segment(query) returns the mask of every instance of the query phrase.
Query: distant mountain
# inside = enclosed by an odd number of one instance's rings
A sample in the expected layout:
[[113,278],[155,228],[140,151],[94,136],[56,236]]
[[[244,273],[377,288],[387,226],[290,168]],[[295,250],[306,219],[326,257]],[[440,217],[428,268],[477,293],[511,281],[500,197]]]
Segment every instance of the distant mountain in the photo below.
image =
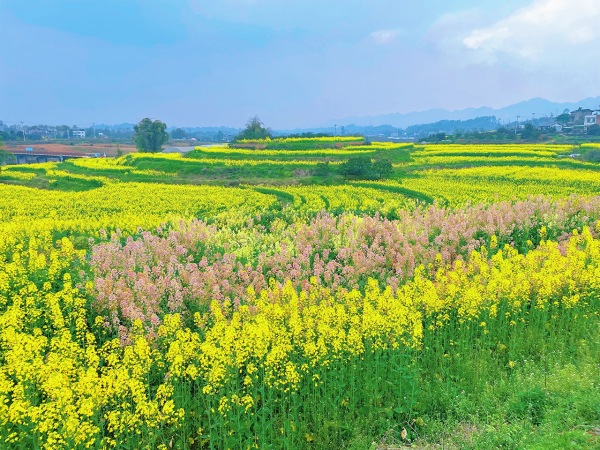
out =
[[312,133],[316,134],[320,133],[332,135],[337,132],[338,135],[352,136],[361,135],[367,136],[382,135],[388,136],[394,132],[398,132],[398,128],[386,124],[378,126],[348,124],[349,125],[342,126],[338,125],[336,129],[333,125],[329,127],[302,128],[290,129],[275,129],[271,130],[272,137],[279,137],[291,135],[299,135],[303,133]]
[[443,109],[433,109],[424,111],[405,113],[395,113],[375,116],[351,117],[333,120],[324,124],[324,128],[332,128],[336,123],[339,128],[341,124],[353,124],[367,126],[389,125],[399,128],[406,128],[413,125],[426,124],[446,120],[470,120],[478,117],[493,116],[506,123],[515,121],[518,114],[521,121],[531,119],[534,112],[536,118],[553,115],[559,115],[566,109],[572,110],[581,107],[595,109],[600,108],[600,97],[592,98],[591,97],[574,103],[562,103],[554,102],[541,98],[535,98],[498,109],[484,107],[450,111]]
[[403,132],[409,136],[421,136],[436,133],[454,133],[459,130],[466,132],[496,130],[499,126],[499,122],[495,116],[484,116],[473,119],[459,120],[444,120],[428,124],[420,124],[407,127]]
[[107,129],[112,131],[119,130],[129,130],[133,131],[133,126],[134,128],[135,124],[129,123],[122,123],[120,124],[109,125],[105,124],[95,124],[95,128],[98,129]]
[[168,127],[168,131],[171,131],[177,128],[181,128],[190,134],[203,133],[216,133],[221,132],[227,134],[236,134],[243,130],[240,128],[228,127],[222,126],[218,127],[212,126],[214,127]]

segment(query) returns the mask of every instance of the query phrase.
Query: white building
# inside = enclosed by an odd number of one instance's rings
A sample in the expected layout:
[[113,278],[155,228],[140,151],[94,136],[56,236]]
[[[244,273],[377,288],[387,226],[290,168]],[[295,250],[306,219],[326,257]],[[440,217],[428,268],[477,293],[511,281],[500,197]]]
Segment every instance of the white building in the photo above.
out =
[[595,110],[597,111],[593,111],[593,113],[589,115],[586,115],[584,119],[584,126],[585,128],[589,127],[593,125],[600,125],[600,110]]
[[85,130],[72,130],[72,137],[75,138],[84,138],[86,137],[86,133]]

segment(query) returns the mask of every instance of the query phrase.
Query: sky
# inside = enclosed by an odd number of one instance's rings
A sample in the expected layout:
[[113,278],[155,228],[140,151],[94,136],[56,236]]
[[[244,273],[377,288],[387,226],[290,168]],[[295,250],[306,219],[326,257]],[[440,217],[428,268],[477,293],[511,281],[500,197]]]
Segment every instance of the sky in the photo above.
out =
[[539,96],[556,102],[573,102],[600,95],[600,1],[596,0],[478,0],[423,0],[419,2],[389,0],[0,0],[0,119],[6,123],[88,125],[92,123],[135,123],[145,117],[162,120],[170,126],[243,126],[250,117],[258,115],[265,124],[273,129],[315,127],[348,117],[359,117],[442,108],[450,110],[485,106],[497,108]]

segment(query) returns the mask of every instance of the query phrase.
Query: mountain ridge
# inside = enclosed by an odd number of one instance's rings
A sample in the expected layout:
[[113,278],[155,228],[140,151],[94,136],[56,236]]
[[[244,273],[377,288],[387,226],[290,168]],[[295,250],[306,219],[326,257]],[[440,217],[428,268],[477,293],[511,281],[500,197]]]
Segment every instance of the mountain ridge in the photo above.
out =
[[371,126],[389,125],[399,128],[406,128],[410,126],[435,122],[443,120],[467,120],[485,116],[494,116],[506,123],[515,121],[518,115],[523,122],[532,118],[534,112],[536,118],[560,114],[566,109],[573,110],[580,107],[594,109],[600,108],[600,96],[598,97],[589,97],[576,102],[555,102],[543,98],[537,97],[496,109],[489,107],[473,107],[457,110],[449,110],[441,108],[437,108],[421,111],[416,111],[405,113],[393,113],[370,116],[356,116],[327,121],[323,127],[331,127],[345,125],[354,125]]

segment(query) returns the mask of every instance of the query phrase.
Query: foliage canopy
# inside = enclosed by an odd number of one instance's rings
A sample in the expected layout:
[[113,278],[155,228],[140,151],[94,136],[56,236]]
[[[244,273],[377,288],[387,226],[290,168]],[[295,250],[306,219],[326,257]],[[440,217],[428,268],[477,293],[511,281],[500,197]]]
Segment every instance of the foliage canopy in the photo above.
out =
[[4,144],[2,139],[0,136],[0,165],[7,163],[14,160],[14,155],[13,155],[5,150]]
[[171,132],[171,138],[174,139],[185,139],[188,137],[188,133],[183,129],[181,128],[177,128]]
[[340,166],[339,172],[347,178],[351,178],[371,180],[377,180],[387,178],[391,173],[392,169],[392,165],[390,161],[386,159],[372,160],[370,156],[362,155],[358,155],[350,158]]
[[600,136],[600,125],[595,124],[591,126],[590,126],[587,131],[587,134],[593,136]]
[[556,117],[556,121],[561,124],[565,125],[569,122],[571,117],[569,113],[568,112],[564,112]]
[[253,116],[255,117],[250,118],[246,125],[246,128],[236,136],[235,141],[245,140],[254,140],[270,138],[271,134],[269,129],[265,128],[263,123],[258,116]]
[[147,152],[154,153],[159,152],[164,144],[168,141],[169,137],[168,133],[166,131],[166,124],[158,120],[153,121],[148,118],[144,118],[139,124],[134,126],[134,136],[133,136],[136,147],[140,152]]

